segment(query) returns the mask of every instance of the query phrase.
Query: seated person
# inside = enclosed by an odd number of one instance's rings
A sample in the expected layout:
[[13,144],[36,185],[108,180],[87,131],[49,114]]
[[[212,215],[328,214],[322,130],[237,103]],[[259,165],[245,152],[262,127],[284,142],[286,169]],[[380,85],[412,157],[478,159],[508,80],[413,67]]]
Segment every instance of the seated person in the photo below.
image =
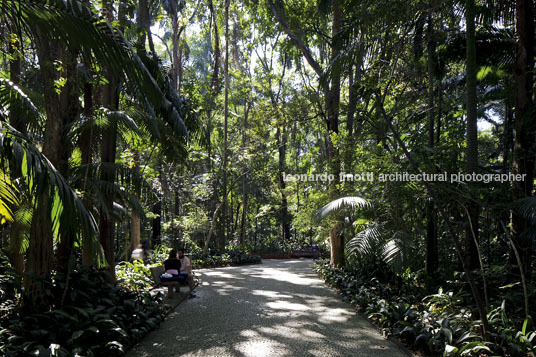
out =
[[168,259],[164,261],[164,263],[165,273],[173,275],[170,277],[161,276],[161,280],[164,281],[182,281],[180,280],[179,279],[179,272],[181,268],[181,263],[177,257],[177,251],[174,249],[172,249],[169,254],[169,255]]
[[183,282],[188,281],[190,292],[190,296],[188,297],[195,297],[195,296],[192,292],[194,287],[193,274],[192,276],[191,264],[190,259],[184,255],[184,249],[179,249],[178,251],[178,255],[180,263],[179,280],[179,281]]

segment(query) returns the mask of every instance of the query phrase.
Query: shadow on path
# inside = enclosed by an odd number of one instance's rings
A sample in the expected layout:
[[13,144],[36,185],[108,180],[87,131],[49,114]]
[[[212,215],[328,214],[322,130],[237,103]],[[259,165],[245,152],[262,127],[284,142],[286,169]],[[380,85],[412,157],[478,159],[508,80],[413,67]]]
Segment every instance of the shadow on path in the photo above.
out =
[[202,280],[202,285],[195,290],[198,298],[187,300],[180,305],[168,316],[159,329],[151,333],[127,353],[127,357],[159,356],[332,356],[408,356],[407,352],[401,350],[392,342],[384,339],[364,318],[357,316],[349,305],[341,301],[339,296],[325,285],[314,273],[311,260],[263,260],[264,264],[213,269],[205,269],[196,271]]

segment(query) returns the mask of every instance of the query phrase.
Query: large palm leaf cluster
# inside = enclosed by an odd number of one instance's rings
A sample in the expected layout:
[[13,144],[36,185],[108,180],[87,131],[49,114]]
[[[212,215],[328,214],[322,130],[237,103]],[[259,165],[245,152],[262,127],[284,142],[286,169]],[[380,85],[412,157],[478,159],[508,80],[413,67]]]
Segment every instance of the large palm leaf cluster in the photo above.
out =
[[[85,136],[91,135],[91,151],[94,156],[104,133],[110,125],[116,126],[123,144],[133,146],[148,143],[159,147],[161,152],[170,160],[182,160],[186,156],[190,133],[197,133],[199,126],[192,109],[185,98],[179,98],[172,89],[158,60],[136,52],[120,31],[103,18],[88,3],[75,0],[0,0],[2,11],[0,19],[15,36],[33,41],[50,41],[56,43],[76,55],[76,59],[85,72],[86,80],[95,82],[104,68],[114,73],[121,81],[121,111],[97,107],[91,117],[83,116],[68,129],[67,135],[76,146]],[[116,202],[129,206],[139,214],[143,216],[143,209],[136,196],[117,182],[101,181],[99,172],[106,169],[105,165],[111,165],[119,177],[128,177],[128,182],[135,185],[149,187],[141,175],[125,164],[92,162],[83,165],[77,160],[71,160],[68,180],[64,178],[42,152],[42,137],[39,132],[47,119],[41,106],[35,104],[26,93],[33,92],[24,88],[25,84],[16,85],[7,78],[0,78],[0,218],[3,224],[28,223],[19,225],[28,229],[32,211],[37,207],[36,197],[48,191],[51,198],[48,209],[56,238],[66,235],[94,237],[90,241],[98,245],[96,235],[98,228],[94,217],[98,211],[94,206],[101,206],[105,191],[110,193]],[[16,130],[11,124],[15,119],[23,122],[28,131],[24,133]],[[25,216],[25,220],[15,218]]]
[[319,219],[332,216],[343,224],[343,234],[351,237],[346,244],[347,257],[354,262],[361,270],[371,271],[381,269],[387,266],[395,272],[400,272],[412,261],[414,252],[409,242],[411,237],[406,232],[399,230],[394,230],[385,223],[381,222],[364,220],[355,215],[355,210],[369,208],[373,206],[370,200],[355,196],[347,196],[333,200],[318,210],[315,215]]

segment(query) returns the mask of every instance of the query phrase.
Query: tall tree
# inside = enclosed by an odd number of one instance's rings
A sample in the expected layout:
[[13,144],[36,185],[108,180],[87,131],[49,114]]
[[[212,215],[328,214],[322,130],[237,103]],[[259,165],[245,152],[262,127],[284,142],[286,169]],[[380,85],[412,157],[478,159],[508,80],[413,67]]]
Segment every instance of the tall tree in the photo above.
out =
[[[48,207],[51,203],[51,195],[50,188],[46,188],[37,199],[37,203],[32,220],[30,234],[30,243],[28,249],[26,270],[33,273],[24,279],[24,287],[28,305],[37,309],[46,305],[45,296],[45,287],[48,276],[52,268],[53,246],[52,223],[50,219]],[[52,52],[51,43],[47,37],[39,36],[36,42],[36,46],[39,58],[46,108],[47,120],[44,137],[43,153],[53,165],[58,165],[60,158],[60,151],[57,143],[61,142],[61,116],[59,110],[59,99],[53,86],[57,75],[53,66],[54,60],[51,56]]]
[[[330,10],[332,15],[330,40],[328,45],[330,50],[329,65],[323,70],[318,61],[314,59],[313,53],[305,41],[296,34],[287,23],[286,19],[281,13],[272,0],[268,0],[268,4],[277,21],[292,42],[300,51],[317,75],[322,88],[324,99],[324,108],[326,113],[325,122],[327,129],[327,148],[329,160],[330,173],[335,178],[330,184],[330,198],[335,199],[338,195],[339,185],[340,162],[337,148],[333,141],[334,137],[338,135],[339,131],[339,115],[342,61],[341,57],[344,41],[341,31],[344,19],[343,4],[342,0],[332,0]],[[344,266],[345,262],[344,257],[344,237],[341,230],[337,228],[340,226],[336,225],[330,230],[331,252],[331,264],[335,266]]]
[[[434,128],[435,119],[434,90],[434,77],[435,63],[434,59],[435,55],[434,31],[433,12],[431,7],[428,16],[427,43],[427,66],[428,88],[428,145],[430,149],[434,149],[434,139],[435,135]],[[426,272],[430,275],[434,274],[438,267],[437,223],[437,217],[432,202],[428,200],[426,209],[427,221],[426,244]]]
[[[104,199],[99,210],[99,241],[102,246],[108,267],[109,279],[115,282],[115,246],[114,242],[115,236],[115,225],[113,212],[114,208],[114,198],[113,190],[105,190],[103,195]],[[101,160],[101,170],[100,179],[105,182],[113,186],[115,182],[115,166],[117,147],[117,122],[112,122],[106,129],[103,134],[100,156]],[[105,68],[104,71],[107,82],[102,89],[102,102],[103,106],[111,111],[117,111],[119,106],[119,79],[116,73],[110,68]],[[109,0],[102,0],[103,15],[110,24],[114,19],[112,2]],[[123,19],[119,18],[120,23],[123,24]],[[121,3],[120,8],[125,5]]]
[[[478,147],[477,108],[477,91],[476,87],[477,75],[476,48],[476,38],[475,19],[476,13],[475,0],[466,0],[466,7],[466,107],[467,117],[465,165],[465,169],[467,173],[471,174],[476,172],[478,167]],[[478,241],[478,216],[479,212],[478,205],[473,201],[468,202],[468,222],[465,228],[465,254],[466,266],[470,269],[474,269],[478,267],[478,252],[476,244]]]
[[[515,137],[512,173],[525,175],[524,181],[513,181],[512,186],[512,196],[514,200],[532,196],[535,165],[536,141],[536,121],[534,117],[533,89],[534,83],[534,17],[532,0],[516,0],[516,29],[517,43],[516,60],[514,68],[515,90]],[[510,247],[509,262],[512,267],[518,266],[515,255],[514,246],[520,255],[523,272],[527,278],[531,280],[533,239],[526,231],[530,225],[529,221],[513,209],[511,215],[511,228],[514,247]]]
[[220,249],[224,248],[226,241],[227,241],[229,232],[228,227],[228,216],[227,218],[228,210],[228,128],[229,106],[229,14],[230,0],[225,0],[224,18],[225,26],[225,51],[224,74],[224,136],[223,140],[222,185],[223,196],[222,199],[221,223],[222,229],[219,244]]
[[[22,63],[21,59],[22,55],[22,40],[16,32],[16,26],[10,23],[8,26],[10,34],[10,40],[8,46],[8,50],[11,58],[9,62],[9,67],[10,79],[13,84],[17,86],[21,84],[21,67]],[[10,254],[10,258],[16,272],[22,276],[25,266],[24,255],[21,250],[22,244],[21,224],[18,222],[13,222],[10,233],[10,245],[9,250]],[[20,115],[17,115],[16,111],[10,111],[9,120],[14,129],[25,135],[27,134],[27,123],[24,116]]]

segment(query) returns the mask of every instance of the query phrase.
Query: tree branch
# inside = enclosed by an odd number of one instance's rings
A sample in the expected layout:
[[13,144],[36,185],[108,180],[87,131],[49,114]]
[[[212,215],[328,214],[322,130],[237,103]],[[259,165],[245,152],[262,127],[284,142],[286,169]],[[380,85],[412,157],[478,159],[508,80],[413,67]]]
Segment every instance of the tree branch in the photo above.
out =
[[320,78],[324,72],[316,60],[312,57],[310,49],[293,33],[282,16],[278,12],[272,0],[267,0],[268,3],[276,19],[285,32],[296,46],[299,48],[309,64],[317,74]]

